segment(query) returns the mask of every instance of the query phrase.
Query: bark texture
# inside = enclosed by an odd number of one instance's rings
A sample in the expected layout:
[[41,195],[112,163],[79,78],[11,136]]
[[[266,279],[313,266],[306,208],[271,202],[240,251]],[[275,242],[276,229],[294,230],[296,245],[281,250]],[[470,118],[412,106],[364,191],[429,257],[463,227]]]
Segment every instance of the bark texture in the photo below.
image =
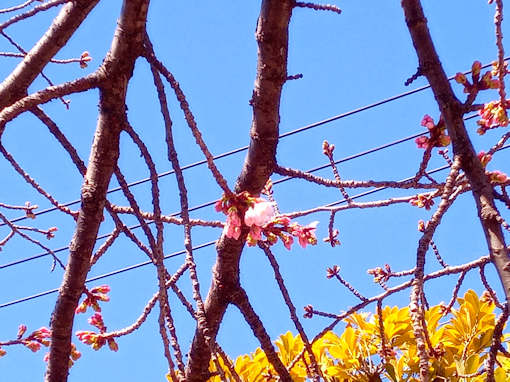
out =
[[495,265],[504,290],[507,301],[510,302],[510,271],[508,254],[501,226],[496,219],[498,214],[493,197],[493,188],[476,153],[466,130],[463,118],[466,111],[462,103],[456,98],[445,73],[433,44],[421,4],[420,0],[402,0],[402,6],[405,13],[405,17],[418,57],[421,70],[428,80],[430,84],[442,115],[445,121],[452,142],[454,154],[460,158],[460,166],[465,173],[472,188],[472,192],[477,206],[479,218],[485,235],[492,261]]
[[[294,1],[288,0],[263,0],[256,30],[256,38],[258,45],[258,55],[257,74],[251,103],[253,107],[253,120],[250,132],[250,147],[241,172],[235,187],[236,192],[246,191],[257,196],[273,172],[279,132],[279,110],[281,91],[287,77],[288,29]],[[211,340],[215,339],[227,306],[232,303],[234,294],[241,293],[239,277],[239,263],[244,244],[245,232],[238,241],[222,236],[217,245],[217,259],[213,269],[213,279],[205,303],[205,311]],[[186,381],[198,382],[207,380],[210,352],[203,334],[197,329],[189,354],[189,359],[186,369]],[[282,371],[282,380],[290,382],[290,377],[286,371]]]
[[51,322],[52,335],[48,367],[45,381],[50,382],[62,382],[67,380],[74,312],[84,288],[84,282],[90,266],[90,259],[99,227],[103,217],[107,188],[119,155],[119,136],[127,121],[125,100],[128,82],[132,74],[136,59],[141,55],[149,0],[125,0],[123,6],[121,15],[111,48],[103,64],[97,73],[102,80],[100,86],[99,116],[96,131],[82,190],[81,205],[76,228],[70,247],[70,256]]

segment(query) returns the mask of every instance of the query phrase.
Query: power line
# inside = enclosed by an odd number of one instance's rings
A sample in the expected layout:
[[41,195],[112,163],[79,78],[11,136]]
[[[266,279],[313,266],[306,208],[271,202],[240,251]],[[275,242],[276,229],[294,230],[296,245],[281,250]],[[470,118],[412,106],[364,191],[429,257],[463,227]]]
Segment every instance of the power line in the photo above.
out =
[[[91,282],[106,278],[122,273],[152,264],[152,261],[149,260],[144,262],[136,264],[87,279],[85,283]],[[0,304],[0,309],[13,305],[28,301],[58,292],[59,288],[55,288],[19,299]],[[353,200],[382,191],[389,187],[380,187],[378,188],[354,195],[349,199]],[[182,255],[186,253],[184,249],[165,256],[164,259],[168,259]],[[433,174],[449,168],[448,164],[443,166],[426,172],[429,174]],[[330,207],[348,202],[345,198],[325,205],[324,207]],[[195,250],[208,247],[216,243],[216,241],[211,241],[192,248]],[[409,177],[400,181],[404,182],[412,179],[415,177]],[[499,150],[501,150],[510,146],[506,146]],[[289,176],[286,180],[290,179]]]
[[[153,263],[149,260],[144,262],[136,264],[94,277],[87,279],[84,283],[88,283],[109,277],[132,270],[143,267]],[[59,288],[56,288],[49,290],[29,296],[16,300],[11,301],[3,304],[0,304],[0,308],[5,308],[5,307],[17,304],[38,298],[51,294],[58,292]],[[165,260],[185,254],[185,250],[181,250],[165,256],[164,257]],[[196,250],[211,246],[217,242],[215,241],[210,241],[192,248]]]
[[[86,280],[86,283],[110,277],[131,270],[140,268],[153,263],[149,260],[144,262],[103,274]],[[53,289],[49,290],[19,299],[11,301],[6,303],[0,304],[0,309],[13,305],[28,301],[58,292],[58,287]],[[352,200],[357,199],[363,196],[382,191],[388,187],[379,187],[377,189],[355,195],[350,198]],[[166,259],[179,256],[185,254],[185,250],[182,250],[163,257]],[[216,241],[205,243],[193,248],[194,250],[207,247],[213,245]],[[348,200],[343,199],[332,203],[325,206],[331,206],[344,203]],[[430,171],[427,173],[434,173],[448,168],[447,165]],[[410,177],[403,180],[404,181],[412,179],[414,177]]]
[[[335,164],[343,163],[390,147],[414,139],[428,133],[425,131],[423,132],[414,134],[410,136],[393,141],[359,153],[335,161]],[[0,269],[7,268],[43,257],[50,255],[50,252],[44,252],[39,254],[5,264],[0,265]],[[191,212],[214,205],[217,200],[213,200],[190,208],[189,211]],[[306,171],[312,173],[330,167],[330,163],[328,163]],[[277,184],[285,182],[293,178],[291,177],[284,177],[273,182],[273,184]],[[54,253],[59,253],[70,248],[66,246],[53,250]],[[110,236],[110,233],[101,235],[96,238],[96,241],[104,239]],[[135,229],[141,227],[141,223],[131,226],[128,229]],[[173,217],[177,216],[182,212],[178,211],[168,215]],[[150,225],[152,222],[148,222]]]
[[[90,278],[85,281],[87,283],[110,277],[125,272],[143,267],[153,263],[149,260],[144,262],[143,262]],[[13,305],[28,301],[58,292],[58,287],[50,290],[5,303],[0,304],[0,309]],[[380,187],[351,196],[350,199],[353,200],[382,191],[390,187],[383,186],[385,187]],[[183,255],[187,252],[184,249],[165,256],[164,259],[167,259]],[[216,241],[210,241],[194,247],[193,250],[203,249],[216,243]],[[426,172],[428,174],[432,174],[443,171],[451,166],[445,165]],[[330,207],[341,204],[346,203],[347,199],[346,198],[324,205],[324,207]],[[400,180],[402,182],[413,180],[414,176]],[[497,151],[505,150],[510,147],[510,144],[502,147]],[[292,179],[288,177],[289,178],[281,181]]]
[[[425,131],[420,133],[419,133],[384,144],[376,147],[335,161],[335,164],[343,163],[396,145],[414,139],[428,133]],[[0,265],[0,270],[6,268],[7,268],[50,255],[49,251],[25,258],[8,263]],[[214,205],[217,200],[213,200],[190,208],[189,211],[191,212]],[[325,164],[308,170],[307,172],[312,173],[330,167],[330,163]],[[275,185],[292,179],[292,177],[283,177],[273,182]],[[54,253],[59,253],[70,248],[66,246],[53,250]],[[110,234],[104,234],[97,237],[96,241],[104,239],[110,236]],[[128,227],[130,230],[140,228],[142,224],[138,224]],[[474,114],[463,119],[467,120],[474,118],[478,115]],[[174,217],[179,215],[180,211],[168,215]],[[152,224],[152,222],[148,222],[148,224]]]
[[[308,125],[280,135],[279,138],[284,138],[334,121],[361,112],[424,90],[430,87],[430,85],[426,85],[410,91],[402,93],[348,112],[320,121]],[[426,132],[422,132],[384,144],[368,150],[335,161],[335,165],[341,163],[361,157],[369,154],[410,140],[426,134]],[[147,261],[99,276],[86,280],[86,282],[90,282],[150,264],[151,262]],[[0,305],[0,308],[47,295],[58,291],[57,288],[31,296]],[[0,265],[0,269],[6,268],[49,255],[49,252],[39,254],[3,265]],[[245,146],[220,154],[213,159],[219,159],[247,150],[249,146]],[[379,188],[355,195],[350,199],[354,199],[381,191],[388,187],[381,187]],[[217,200],[207,202],[189,209],[190,212],[213,205]],[[183,166],[183,170],[195,167],[207,162],[204,160]],[[150,181],[150,178],[146,178],[127,184],[130,187]],[[330,163],[308,170],[310,173],[315,172],[330,166]],[[273,184],[280,184],[293,178],[291,177],[284,177],[273,182]],[[186,251],[179,251],[164,257],[166,259],[184,254]],[[213,245],[215,241],[196,246],[194,249],[198,249]],[[53,250],[55,254],[69,249],[69,245]],[[172,170],[158,174],[158,178],[170,175],[175,172]],[[35,215],[43,214],[58,209],[54,207],[39,212]],[[434,173],[445,169],[449,166],[444,166],[427,172]],[[68,206],[79,203],[79,200],[74,200],[63,205]],[[329,204],[326,206],[331,206],[343,203],[347,200],[342,200]],[[111,234],[104,234],[96,238],[96,241],[106,238]],[[111,193],[121,190],[120,186],[107,191],[107,193]],[[23,220],[26,216],[12,219],[12,222]],[[474,114],[463,119],[467,120],[475,117],[478,115]],[[138,228],[142,225],[138,224],[128,228],[133,229]],[[181,212],[175,212],[169,216],[177,216]],[[486,68],[492,64],[487,64],[481,67]],[[508,145],[500,149],[506,149]],[[471,71],[466,71],[465,75]],[[452,80],[454,76],[448,78]],[[510,59],[508,56],[505,60]],[[0,226],[5,225],[3,222]]]
[[[332,122],[376,107],[411,95],[425,90],[430,88],[430,84],[405,92],[401,93],[373,103],[331,117],[279,135],[279,139],[285,138]],[[247,150],[250,147],[246,145],[223,153],[213,157],[214,161],[215,160],[230,156]],[[208,163],[205,159],[183,166],[181,170],[186,170]],[[130,187],[148,182],[152,179],[148,177],[128,184],[127,186]],[[57,210],[57,207],[51,207],[35,213],[36,216]],[[80,198],[63,204],[61,205],[67,207],[80,203]],[[175,170],[170,170],[156,175],[160,178],[173,174]],[[116,187],[107,191],[108,194],[120,191],[122,187]],[[26,219],[26,215],[10,220],[13,223]],[[482,69],[492,66],[492,63],[483,65]],[[447,78],[452,81],[456,76],[451,76]],[[462,73],[468,74],[472,71],[470,70]],[[504,58],[505,61],[509,60],[510,56]],[[0,227],[5,225],[7,223],[0,223]]]
[[[379,151],[413,139],[428,133],[424,131],[425,132],[419,133],[384,144],[368,150],[349,156],[345,157],[334,162],[335,164],[339,164]],[[50,252],[45,252],[8,263],[0,265],[0,270],[6,268],[7,268],[50,255]],[[214,205],[217,200],[213,200],[190,208],[189,211],[191,212]],[[330,163],[325,164],[307,171],[307,172],[312,173],[330,167]],[[293,178],[294,177],[283,177],[273,182],[274,185],[285,182]],[[70,248],[66,246],[53,250],[54,253],[59,253]],[[104,239],[110,236],[110,233],[101,235],[96,238],[96,241]],[[140,228],[142,224],[138,224],[128,227],[130,230]],[[476,117],[478,114],[473,114],[463,119],[468,120]],[[180,211],[170,214],[169,216],[174,217],[179,215]],[[152,224],[154,222],[148,222],[148,224]]]

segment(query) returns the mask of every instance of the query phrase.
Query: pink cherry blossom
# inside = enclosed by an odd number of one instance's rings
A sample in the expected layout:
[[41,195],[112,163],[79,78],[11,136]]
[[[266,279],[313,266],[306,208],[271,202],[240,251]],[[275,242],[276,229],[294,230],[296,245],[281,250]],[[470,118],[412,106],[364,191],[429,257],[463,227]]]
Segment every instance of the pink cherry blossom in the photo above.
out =
[[261,227],[256,225],[252,225],[250,229],[249,235],[251,240],[256,241],[254,242],[261,240],[262,229]]
[[265,201],[261,201],[256,203],[245,212],[244,221],[247,226],[251,226],[255,225],[261,227],[268,223],[273,217],[275,213],[274,210],[273,203]]
[[227,217],[226,223],[224,228],[224,232],[227,237],[232,239],[238,240],[241,234],[241,221],[238,215],[236,208],[230,208]]
[[430,130],[434,128],[435,126],[433,119],[428,115],[425,115],[422,120],[421,123],[422,126],[426,127]]
[[416,143],[418,148],[421,148],[426,149],[428,146],[429,140],[428,138],[424,136],[421,136],[415,139],[415,143]]
[[289,235],[283,235],[282,234],[281,239],[284,245],[287,250],[290,250],[294,240],[293,241],[293,237]]
[[317,240],[315,235],[316,227],[319,221],[315,221],[306,226],[301,226],[296,223],[293,227],[292,235],[298,237],[299,243],[304,249],[307,244],[316,244]]
[[33,352],[37,352],[41,348],[41,344],[37,342],[33,341],[27,341],[23,343],[25,344],[24,345]]

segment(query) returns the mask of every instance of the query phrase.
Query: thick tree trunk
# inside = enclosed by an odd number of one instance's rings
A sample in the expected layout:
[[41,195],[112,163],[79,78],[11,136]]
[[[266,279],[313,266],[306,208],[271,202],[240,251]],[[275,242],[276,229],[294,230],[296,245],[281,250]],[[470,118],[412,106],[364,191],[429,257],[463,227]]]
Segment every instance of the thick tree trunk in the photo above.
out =
[[82,200],[75,233],[70,246],[70,256],[51,322],[52,334],[48,367],[46,375],[46,382],[62,382],[67,380],[74,312],[84,288],[84,284],[90,265],[90,259],[102,218],[106,199],[106,192],[119,155],[119,136],[127,121],[125,100],[128,82],[131,77],[136,59],[142,52],[146,18],[149,0],[125,0],[111,49],[98,73],[102,80],[100,87],[99,118],[87,170],[82,188]]
[[[235,188],[236,192],[246,191],[255,195],[259,194],[273,171],[279,132],[279,110],[281,91],[287,77],[288,27],[294,3],[292,0],[263,0],[255,37],[258,43],[258,58],[257,75],[251,103],[253,107],[253,120],[250,134],[251,138],[249,150]],[[211,341],[215,339],[227,307],[232,301],[232,294],[239,290],[239,262],[244,244],[243,238],[247,235],[242,235],[241,240],[237,241],[222,236],[217,245],[217,259],[213,269],[213,280],[204,304]],[[206,380],[211,355],[201,332],[197,329],[189,354],[189,359],[186,369],[186,381],[198,382]]]

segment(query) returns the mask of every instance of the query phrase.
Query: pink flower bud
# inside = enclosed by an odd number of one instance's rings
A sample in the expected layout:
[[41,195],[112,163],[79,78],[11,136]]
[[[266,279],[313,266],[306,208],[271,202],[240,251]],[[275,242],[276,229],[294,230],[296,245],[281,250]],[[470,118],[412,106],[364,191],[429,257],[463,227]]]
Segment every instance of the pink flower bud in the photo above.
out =
[[117,343],[116,342],[113,338],[109,338],[108,341],[108,345],[111,350],[117,352],[119,348]]
[[23,344],[33,352],[37,352],[41,348],[41,344],[35,341],[28,341]]
[[103,285],[95,287],[90,290],[90,293],[94,294],[99,293],[106,293],[110,292],[111,289],[110,289],[109,285]]
[[27,329],[26,325],[21,324],[18,329],[17,338],[21,338],[25,333]]

